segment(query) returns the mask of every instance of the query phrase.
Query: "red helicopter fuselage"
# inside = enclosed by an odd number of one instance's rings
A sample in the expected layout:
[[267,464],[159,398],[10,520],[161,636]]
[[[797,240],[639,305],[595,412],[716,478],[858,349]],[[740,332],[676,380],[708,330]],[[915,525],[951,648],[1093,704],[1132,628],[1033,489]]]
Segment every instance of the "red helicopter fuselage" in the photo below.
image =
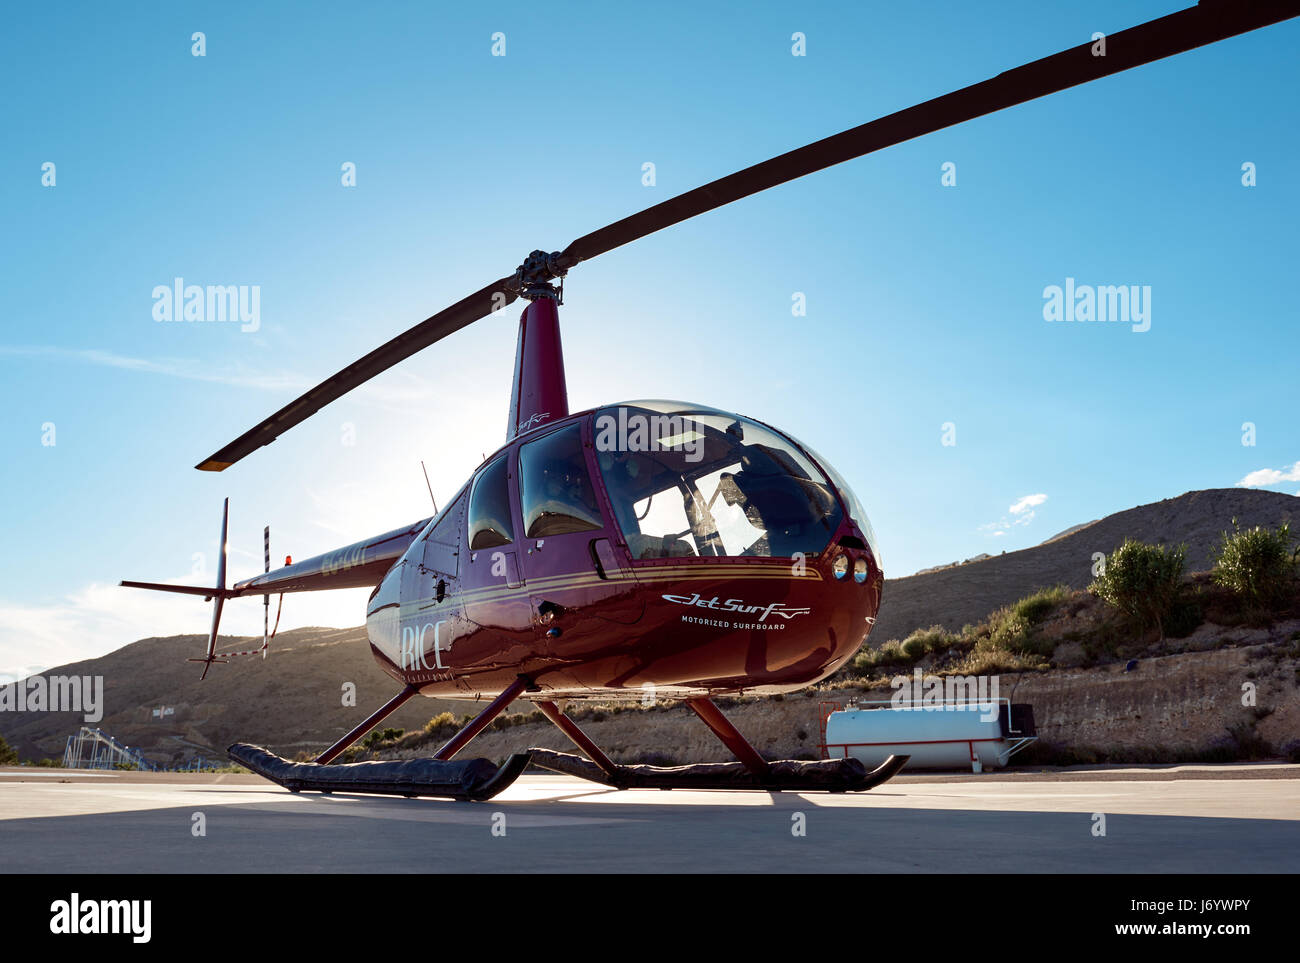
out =
[[631,692],[680,696],[741,692],[774,693],[805,687],[835,671],[864,644],[880,604],[883,577],[870,523],[847,484],[818,455],[768,425],[715,409],[674,402],[632,402],[569,414],[555,299],[541,296],[522,312],[507,443],[487,458],[452,500],[432,519],[235,585],[237,595],[372,585],[366,620],[373,655],[388,675],[428,696],[475,699],[496,696],[523,676],[533,688],[560,699]]
[[[522,674],[556,697],[576,697],[631,690],[679,695],[747,691],[765,693],[788,691],[821,680],[851,657],[866,639],[880,603],[882,575],[870,548],[865,526],[830,485],[822,482],[834,504],[818,534],[802,541],[808,550],[781,556],[722,554],[721,539],[706,541],[717,527],[664,544],[661,536],[623,530],[596,443],[598,411],[587,411],[532,429],[496,453],[393,566],[370,599],[367,622],[374,655],[386,672],[402,683],[419,685],[423,695],[471,697],[498,694]],[[559,435],[581,440],[580,453],[599,512],[559,525],[580,529],[528,536],[528,447]],[[505,483],[510,540],[474,549],[471,539],[484,532],[474,513],[473,491],[500,476]],[[600,410],[644,410],[637,403]],[[700,500],[697,486],[681,497]]]

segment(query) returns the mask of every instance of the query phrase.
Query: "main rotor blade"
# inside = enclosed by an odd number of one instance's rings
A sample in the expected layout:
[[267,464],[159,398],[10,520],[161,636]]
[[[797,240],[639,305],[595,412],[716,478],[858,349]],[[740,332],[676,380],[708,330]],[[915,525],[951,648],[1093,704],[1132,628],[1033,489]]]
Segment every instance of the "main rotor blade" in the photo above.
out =
[[[677,223],[761,191],[875,151],[1021,103],[1300,15],[1300,0],[1201,0],[1201,4],[1105,37],[1105,55],[1093,56],[1093,41],[1004,72],[992,78],[799,148],[665,201],[575,240],[555,259],[553,267],[561,273],[576,264]],[[282,434],[340,396],[406,358],[519,297],[516,275],[497,281],[406,331],[315,387],[195,467],[219,472]]]
[[1104,56],[1093,56],[1093,41],[1004,72],[988,80],[933,99],[791,151],[672,198],[575,240],[561,254],[567,267],[742,198],[881,149],[1021,103],[1300,15],[1298,0],[1201,0],[1200,5],[1106,36]]
[[512,288],[515,279],[511,276],[498,280],[414,326],[335,374],[284,407],[196,466],[199,470],[220,471],[272,441],[342,395],[428,346],[517,299],[518,295]]

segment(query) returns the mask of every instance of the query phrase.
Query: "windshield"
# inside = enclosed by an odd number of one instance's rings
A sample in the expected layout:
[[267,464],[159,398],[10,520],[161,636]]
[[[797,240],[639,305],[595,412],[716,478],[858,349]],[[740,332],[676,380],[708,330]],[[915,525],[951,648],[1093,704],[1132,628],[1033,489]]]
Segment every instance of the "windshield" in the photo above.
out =
[[618,523],[635,559],[701,556],[749,556],[788,557],[818,554],[825,548],[843,515],[824,474],[788,439],[753,421],[714,409],[671,402],[636,402],[597,411],[593,431],[597,461]]
[[863,505],[846,481],[834,467],[820,454],[805,444],[801,445],[818,463],[830,477],[832,482],[846,503],[852,517],[864,534],[877,567],[884,570],[876,535]]

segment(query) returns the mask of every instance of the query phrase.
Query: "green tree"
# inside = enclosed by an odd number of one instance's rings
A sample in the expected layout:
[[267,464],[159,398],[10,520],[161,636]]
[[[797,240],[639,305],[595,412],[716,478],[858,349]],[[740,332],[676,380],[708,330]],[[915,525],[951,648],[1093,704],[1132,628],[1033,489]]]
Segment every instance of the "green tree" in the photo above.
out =
[[1215,560],[1212,577],[1216,583],[1227,588],[1242,599],[1250,609],[1266,608],[1282,601],[1292,588],[1296,576],[1297,558],[1300,548],[1292,548],[1293,539],[1287,522],[1273,531],[1259,526],[1243,530],[1234,517],[1232,534],[1224,532]]
[[1128,538],[1106,559],[1104,572],[1089,586],[1089,590],[1124,613],[1143,629],[1155,627],[1163,641],[1165,623],[1178,601],[1185,564],[1186,546],[1168,547],[1154,545]]

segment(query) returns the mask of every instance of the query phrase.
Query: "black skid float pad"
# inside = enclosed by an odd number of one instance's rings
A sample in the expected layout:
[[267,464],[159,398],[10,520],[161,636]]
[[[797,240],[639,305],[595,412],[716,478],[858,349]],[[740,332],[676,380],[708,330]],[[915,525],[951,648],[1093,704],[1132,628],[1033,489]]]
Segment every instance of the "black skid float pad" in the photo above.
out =
[[677,789],[853,792],[868,790],[883,783],[897,774],[910,759],[909,755],[891,755],[877,768],[869,771],[861,761],[849,758],[808,761],[785,760],[769,762],[767,773],[760,776],[751,772],[740,762],[694,764],[676,767],[659,767],[647,765],[619,765],[613,775],[608,774],[587,758],[542,748],[532,748],[528,750],[534,765],[553,771],[586,779],[621,789]]
[[321,765],[313,762],[291,762],[259,746],[237,743],[227,749],[230,759],[293,792],[309,791],[445,797],[462,800],[486,800],[509,787],[529,763],[528,753],[512,754],[501,768],[486,759],[451,760],[421,759]]

